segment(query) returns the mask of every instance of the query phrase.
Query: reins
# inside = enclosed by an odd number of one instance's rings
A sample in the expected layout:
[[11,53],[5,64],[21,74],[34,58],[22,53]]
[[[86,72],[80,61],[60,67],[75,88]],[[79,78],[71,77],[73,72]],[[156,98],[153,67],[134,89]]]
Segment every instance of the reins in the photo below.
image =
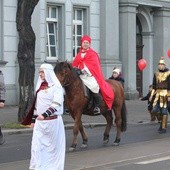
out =
[[69,78],[67,69],[65,69],[64,82],[62,86],[64,87],[68,87],[70,84],[70,78]]
[[[69,86],[70,85],[69,76],[68,78],[68,73],[65,74],[64,82],[62,86],[65,87]],[[68,81],[67,82],[67,80],[68,80]]]
[[59,72],[57,73],[62,73],[61,76],[63,80],[62,83],[62,87],[65,87],[63,88],[70,86],[72,82],[72,78],[74,78],[70,75],[71,73],[74,77],[75,72],[74,74],[74,70],[73,67],[68,63],[66,62],[62,63],[64,62],[60,63],[59,63],[58,67],[57,65],[58,69],[56,69],[56,73]]

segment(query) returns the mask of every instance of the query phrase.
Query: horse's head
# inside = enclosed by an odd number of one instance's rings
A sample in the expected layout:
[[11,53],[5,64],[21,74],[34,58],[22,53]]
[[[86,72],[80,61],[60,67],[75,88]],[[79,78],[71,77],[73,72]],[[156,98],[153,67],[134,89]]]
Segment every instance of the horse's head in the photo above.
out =
[[67,86],[73,81],[75,74],[75,73],[71,64],[72,63],[66,62],[68,61],[65,61],[61,62],[57,62],[55,67],[54,70],[55,73],[57,77],[62,85],[63,86]]

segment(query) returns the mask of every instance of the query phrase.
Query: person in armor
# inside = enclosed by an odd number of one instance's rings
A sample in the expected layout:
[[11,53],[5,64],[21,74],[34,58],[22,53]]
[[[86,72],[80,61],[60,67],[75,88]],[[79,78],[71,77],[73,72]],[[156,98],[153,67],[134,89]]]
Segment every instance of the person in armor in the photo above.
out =
[[94,99],[94,106],[95,104],[94,110],[94,114],[99,114],[101,113],[100,108],[99,97],[99,91],[100,91],[108,107],[108,110],[111,110],[112,108],[113,101],[114,97],[113,91],[110,85],[106,82],[103,74],[102,71],[100,63],[100,59],[97,53],[91,48],[90,49],[91,42],[91,38],[87,35],[86,35],[81,38],[81,47],[79,52],[74,59],[72,63],[73,67],[80,69],[81,72],[80,77],[84,84],[89,88],[93,95]]
[[152,112],[156,114],[159,113],[160,113],[161,119],[160,126],[158,130],[159,134],[166,133],[167,128],[168,110],[168,103],[170,100],[170,72],[168,68],[166,68],[166,66],[165,61],[163,57],[161,57],[159,62],[158,65],[158,71],[154,74],[152,86],[153,87],[149,101],[152,101],[153,96],[155,96],[155,98],[153,101],[153,108]]

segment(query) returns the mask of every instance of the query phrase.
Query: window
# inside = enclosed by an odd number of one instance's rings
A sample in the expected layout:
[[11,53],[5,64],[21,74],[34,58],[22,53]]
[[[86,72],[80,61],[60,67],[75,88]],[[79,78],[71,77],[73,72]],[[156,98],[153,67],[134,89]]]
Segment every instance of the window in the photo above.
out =
[[47,59],[54,59],[58,58],[58,8],[56,7],[50,6],[52,7],[48,6],[47,9],[46,27],[47,32],[47,36],[46,41],[47,39],[46,45],[47,55]]
[[[74,8],[73,24],[73,56],[74,58],[77,53],[78,53],[81,46],[81,38],[87,30],[86,26],[87,26],[87,18],[86,13],[87,13],[85,9]],[[86,24],[85,23],[86,21]]]

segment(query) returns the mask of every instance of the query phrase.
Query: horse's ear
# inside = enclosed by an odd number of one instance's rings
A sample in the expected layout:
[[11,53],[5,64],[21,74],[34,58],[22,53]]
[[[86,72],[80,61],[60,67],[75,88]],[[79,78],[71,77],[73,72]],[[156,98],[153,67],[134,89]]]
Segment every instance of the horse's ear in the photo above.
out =
[[67,69],[68,65],[67,61],[63,61],[62,64],[65,69],[66,67]]
[[64,63],[64,67],[67,63],[67,61],[62,62]]
[[65,60],[65,64],[68,65],[69,64],[68,60]]
[[59,62],[58,58],[56,61],[56,64],[60,63]]

